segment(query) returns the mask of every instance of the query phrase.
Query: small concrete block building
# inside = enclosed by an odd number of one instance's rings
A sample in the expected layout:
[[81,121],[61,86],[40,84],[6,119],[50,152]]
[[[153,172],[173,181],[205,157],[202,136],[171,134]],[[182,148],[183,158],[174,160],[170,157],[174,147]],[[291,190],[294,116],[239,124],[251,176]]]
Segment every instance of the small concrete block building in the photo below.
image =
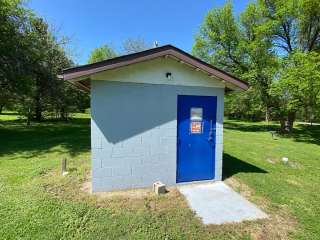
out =
[[224,92],[235,90],[244,90],[248,89],[248,84],[235,77],[204,62],[177,48],[170,45],[166,45],[144,51],[111,59],[96,63],[63,70],[63,78],[86,91],[91,91],[91,139],[92,161],[92,190],[97,192],[146,187],[152,187],[153,183],[160,181],[168,185],[187,182],[221,180],[222,174]]

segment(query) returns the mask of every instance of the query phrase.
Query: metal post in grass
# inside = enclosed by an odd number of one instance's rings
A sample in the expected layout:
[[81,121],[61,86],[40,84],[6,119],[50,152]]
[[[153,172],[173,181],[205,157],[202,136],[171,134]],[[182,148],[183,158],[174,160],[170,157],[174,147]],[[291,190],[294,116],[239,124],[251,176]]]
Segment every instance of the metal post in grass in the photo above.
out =
[[67,169],[67,160],[68,159],[64,158],[63,157],[61,165],[62,167],[62,175],[64,176],[68,174]]

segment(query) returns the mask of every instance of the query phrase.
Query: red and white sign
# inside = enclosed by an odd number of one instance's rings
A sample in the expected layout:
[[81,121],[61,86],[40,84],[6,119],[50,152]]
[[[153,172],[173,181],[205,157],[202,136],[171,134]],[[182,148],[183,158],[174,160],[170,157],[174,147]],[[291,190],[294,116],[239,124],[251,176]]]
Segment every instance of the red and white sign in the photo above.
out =
[[202,133],[202,122],[192,121],[190,126],[190,130],[192,134],[198,134]]

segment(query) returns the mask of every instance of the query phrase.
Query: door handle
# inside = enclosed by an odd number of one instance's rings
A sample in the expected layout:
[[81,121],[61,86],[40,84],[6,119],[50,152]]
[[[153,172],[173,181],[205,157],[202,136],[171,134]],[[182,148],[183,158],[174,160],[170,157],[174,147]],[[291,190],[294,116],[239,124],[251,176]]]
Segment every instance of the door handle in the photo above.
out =
[[210,120],[210,125],[209,136],[208,141],[212,143],[213,141],[214,136],[213,135],[214,130],[213,127],[213,122],[214,121]]

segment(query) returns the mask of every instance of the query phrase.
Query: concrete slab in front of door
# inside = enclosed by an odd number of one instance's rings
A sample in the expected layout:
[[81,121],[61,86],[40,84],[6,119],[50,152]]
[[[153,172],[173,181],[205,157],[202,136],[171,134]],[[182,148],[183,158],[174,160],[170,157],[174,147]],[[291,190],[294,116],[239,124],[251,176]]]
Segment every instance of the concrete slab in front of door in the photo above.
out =
[[236,222],[240,222],[246,220],[251,220],[267,218],[267,214],[265,213],[256,206],[247,200],[228,186],[222,182],[216,182],[212,183],[197,184],[181,185],[178,188],[181,193],[185,196],[189,205],[202,220],[204,224],[220,224]]

